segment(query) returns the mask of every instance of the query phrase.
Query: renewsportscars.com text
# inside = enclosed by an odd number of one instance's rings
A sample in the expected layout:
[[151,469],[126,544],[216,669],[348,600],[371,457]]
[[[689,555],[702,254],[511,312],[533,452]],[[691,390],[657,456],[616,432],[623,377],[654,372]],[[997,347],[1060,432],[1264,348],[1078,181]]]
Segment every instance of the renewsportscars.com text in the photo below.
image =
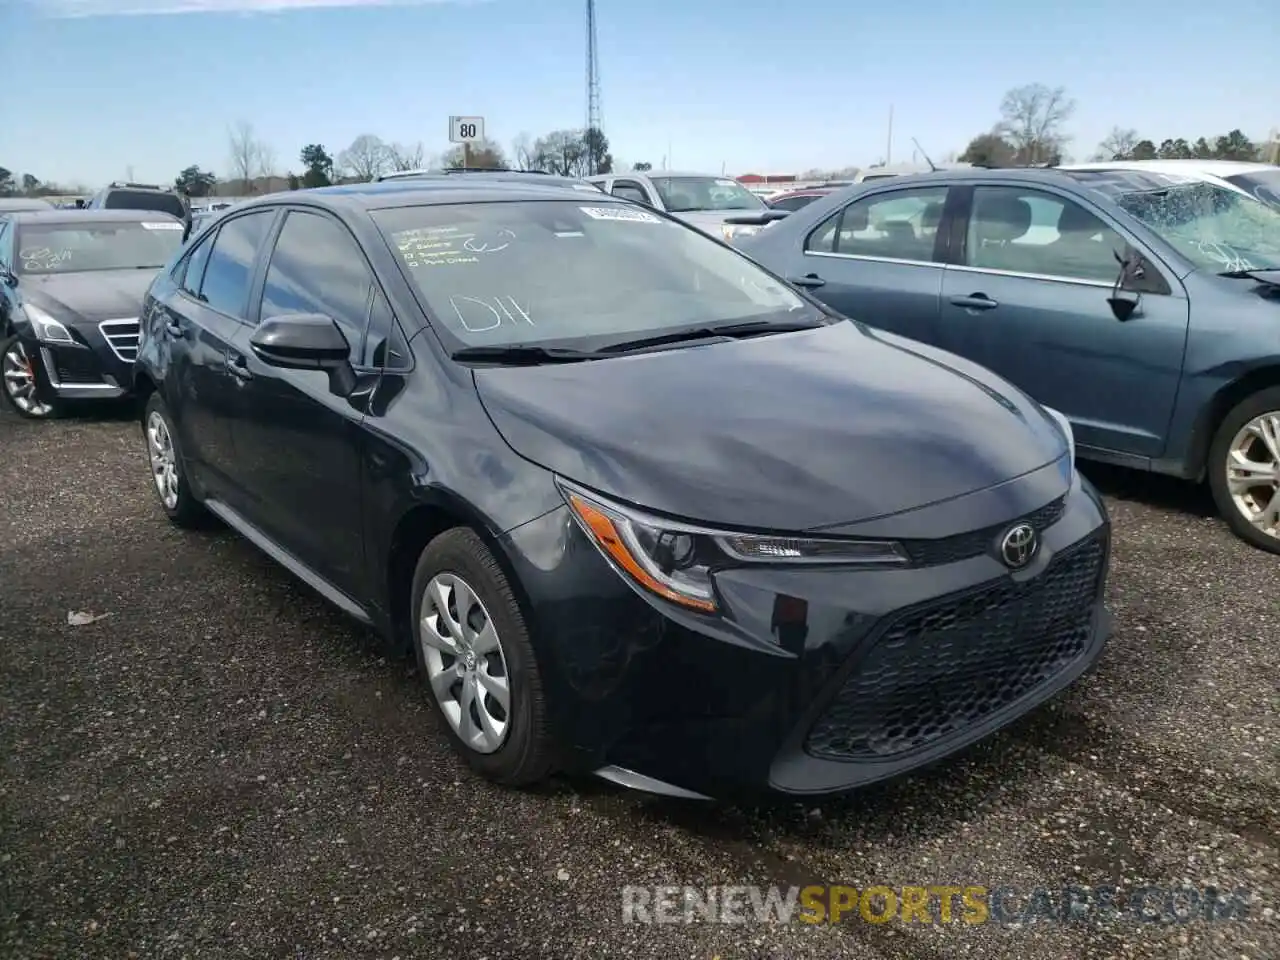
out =
[[1248,919],[1253,895],[1244,888],[1226,891],[1213,886],[1147,886],[1128,889],[1117,886],[1079,886],[1022,888],[980,885],[872,886],[815,885],[802,887],[718,886],[627,886],[622,889],[622,918],[624,923],[787,923],[830,924],[843,922],[1013,925],[1034,922],[1127,922],[1176,923],[1236,921]]

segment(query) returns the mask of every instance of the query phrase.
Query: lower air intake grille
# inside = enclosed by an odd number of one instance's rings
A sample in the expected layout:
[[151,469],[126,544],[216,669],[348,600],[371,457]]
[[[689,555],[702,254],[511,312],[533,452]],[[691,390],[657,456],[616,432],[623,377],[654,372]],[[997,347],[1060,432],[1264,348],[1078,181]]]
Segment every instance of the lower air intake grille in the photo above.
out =
[[1105,532],[1055,557],[1040,576],[1020,584],[1006,579],[978,591],[951,597],[908,612],[889,622],[810,731],[805,746],[810,755],[841,761],[881,761],[925,747],[962,732],[1040,688],[1084,654],[1090,641],[1091,617],[1106,554]]

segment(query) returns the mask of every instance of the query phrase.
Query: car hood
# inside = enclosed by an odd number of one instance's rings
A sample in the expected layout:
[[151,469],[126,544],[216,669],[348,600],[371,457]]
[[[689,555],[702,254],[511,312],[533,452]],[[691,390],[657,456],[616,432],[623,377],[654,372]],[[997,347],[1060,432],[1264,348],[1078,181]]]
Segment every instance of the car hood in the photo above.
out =
[[475,369],[476,390],[497,429],[517,453],[571,480],[649,510],[705,523],[763,530],[803,530],[859,522],[939,502],[998,485],[1061,459],[1067,453],[1065,439],[1031,400],[992,374],[942,352],[847,321],[819,329],[568,364]]
[[65,323],[94,323],[107,319],[135,318],[139,317],[146,292],[158,271],[146,269],[130,269],[46,275],[27,275],[22,278],[23,295],[28,301]]

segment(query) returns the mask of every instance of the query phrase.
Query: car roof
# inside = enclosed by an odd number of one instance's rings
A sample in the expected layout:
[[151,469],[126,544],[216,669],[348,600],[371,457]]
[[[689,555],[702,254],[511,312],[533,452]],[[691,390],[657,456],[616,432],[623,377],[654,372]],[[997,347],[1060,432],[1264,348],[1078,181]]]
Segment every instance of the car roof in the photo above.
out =
[[546,173],[541,171],[529,171],[498,169],[476,169],[448,168],[446,169],[428,169],[401,171],[381,175],[372,182],[383,182],[408,180],[455,179],[462,177],[470,179],[483,178],[535,182],[569,184],[584,184],[589,181],[577,177]]
[[67,209],[54,208],[47,210],[17,212],[7,215],[9,220],[18,223],[59,224],[77,224],[91,222],[153,222],[160,218],[165,218],[176,223],[182,223],[180,219],[168,213],[159,211],[140,211],[124,209],[79,208]]
[[1273,171],[1280,168],[1270,164],[1253,161],[1198,159],[1159,159],[1155,160],[1126,160],[1093,162],[1082,164],[1063,165],[1062,170],[1092,170],[1125,169],[1140,171],[1176,173],[1184,174],[1196,172],[1221,177],[1264,171]]
[[52,203],[41,198],[0,198],[0,212],[43,211],[57,209]]
[[612,178],[692,178],[733,180],[737,182],[735,178],[727,175],[693,171],[681,171],[665,170],[634,171],[616,172],[586,177],[589,182],[597,182]]
[[[235,208],[237,214],[259,206],[298,203],[320,206],[337,211],[372,210],[429,205],[514,201],[565,200],[573,196],[561,185],[552,182],[545,185],[528,180],[501,180],[486,177],[483,181],[451,176],[437,179],[406,179],[349,184],[275,193],[238,204]],[[591,204],[625,202],[593,190]]]

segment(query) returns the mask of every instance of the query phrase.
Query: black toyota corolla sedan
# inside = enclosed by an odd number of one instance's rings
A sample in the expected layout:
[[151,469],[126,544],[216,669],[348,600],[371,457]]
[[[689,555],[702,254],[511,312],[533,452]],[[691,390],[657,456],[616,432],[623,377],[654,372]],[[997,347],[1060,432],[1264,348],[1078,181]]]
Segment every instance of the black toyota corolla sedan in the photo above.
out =
[[1102,603],[1110,529],[1100,497],[1073,469],[1073,441],[1064,419],[985,370],[949,354],[839,318],[718,241],[656,212],[551,186],[417,183],[354,185],[263,197],[230,210],[162,270],[147,297],[136,375],[148,461],[163,510],[181,526],[212,512],[350,615],[414,651],[440,726],[477,772],[506,784],[530,784],[554,770],[587,771],[632,787],[681,796],[840,792],[921,766],[985,736],[1064,688],[1097,659],[1110,629]]
[[126,394],[131,384],[143,297],[156,272],[181,245],[183,224],[169,215],[128,211],[51,210],[37,213],[16,213],[0,219],[0,371],[3,377],[3,396],[17,413],[32,420],[54,416],[65,400],[113,400]]

